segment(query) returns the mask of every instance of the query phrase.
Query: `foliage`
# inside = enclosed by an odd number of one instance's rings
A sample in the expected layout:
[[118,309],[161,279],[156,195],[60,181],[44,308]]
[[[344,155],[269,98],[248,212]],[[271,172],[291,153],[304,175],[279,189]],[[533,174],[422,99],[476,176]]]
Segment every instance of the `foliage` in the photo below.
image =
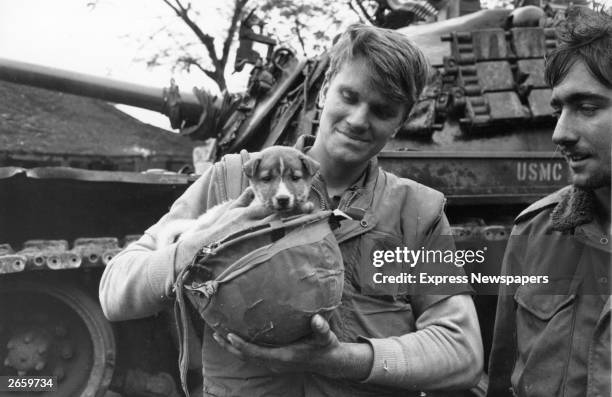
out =
[[344,14],[345,8],[341,2],[331,2],[324,0],[259,0],[257,11],[262,13],[263,19],[269,22],[269,30],[280,44],[295,48],[299,47],[304,56],[316,54],[329,47],[334,37],[338,33],[343,20],[339,17]]
[[373,25],[378,26],[382,26],[382,20],[383,14],[386,8],[386,2],[383,0],[348,0],[347,5],[359,18],[361,22],[367,22]]
[[228,67],[232,62],[232,49],[236,44],[240,23],[252,10],[265,23],[264,34],[269,34],[282,46],[286,46],[296,50],[304,56],[312,56],[327,48],[340,28],[341,22],[339,10],[346,7],[340,2],[328,2],[324,0],[236,0],[220,2],[209,1],[189,2],[189,0],[160,0],[167,6],[168,14],[159,17],[160,26],[145,37],[135,38],[141,42],[141,50],[137,60],[145,61],[149,67],[171,64],[173,69],[192,71],[198,70],[214,81],[221,91],[227,90],[226,75],[232,72]]
[[[237,42],[237,34],[242,20],[253,11],[264,24],[263,34],[271,35],[280,46],[290,47],[304,56],[313,56],[330,47],[333,39],[339,32],[342,26],[353,21],[382,26],[390,10],[386,0],[343,0],[339,1],[317,0],[229,0],[220,2],[213,0],[201,0],[192,3],[188,0],[158,0],[158,4],[163,4],[168,13],[159,16],[159,27],[150,33],[135,38],[133,33],[130,38],[140,41],[140,52],[137,56],[137,60],[144,61],[151,67],[170,64],[172,68],[190,71],[198,70],[214,81],[221,91],[227,89],[226,76],[233,71],[227,69],[232,60],[232,51]],[[510,7],[515,0],[481,0],[481,4],[490,8],[503,6]],[[451,0],[428,0],[439,8]],[[93,8],[103,0],[90,0],[86,3]]]
[[[199,54],[191,50],[196,46],[193,39],[184,42],[175,36],[175,33],[170,30],[165,30],[168,36],[174,38],[179,50],[175,63],[188,70],[193,66],[200,70],[217,84],[220,90],[226,90],[225,69],[227,65],[231,46],[246,4],[248,0],[234,0],[230,18],[227,25],[227,31],[219,51],[215,42],[215,38],[212,34],[204,32],[197,20],[202,20],[203,13],[198,10],[192,10],[192,4],[179,0],[162,0],[176,15],[184,24],[197,40],[198,44],[204,47],[207,59],[206,61],[199,51]],[[153,59],[157,62],[160,56],[171,55],[167,49],[159,54],[155,54]]]

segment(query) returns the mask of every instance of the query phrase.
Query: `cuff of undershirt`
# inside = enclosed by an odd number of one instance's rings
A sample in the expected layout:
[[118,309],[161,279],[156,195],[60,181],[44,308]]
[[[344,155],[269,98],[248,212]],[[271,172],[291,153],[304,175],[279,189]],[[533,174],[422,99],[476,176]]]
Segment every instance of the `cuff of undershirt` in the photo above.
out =
[[161,296],[162,300],[171,296],[175,278],[175,274],[174,267],[171,265],[175,263],[177,244],[172,244],[168,246],[153,252],[149,267],[147,265],[148,279],[153,291],[164,291],[165,296]]
[[373,351],[373,364],[369,376],[361,382],[368,383],[389,384],[396,380],[397,376],[406,377],[407,374],[408,364],[405,360],[404,355],[397,353],[402,351],[400,344],[391,338],[378,339],[359,337],[360,341],[369,343]]

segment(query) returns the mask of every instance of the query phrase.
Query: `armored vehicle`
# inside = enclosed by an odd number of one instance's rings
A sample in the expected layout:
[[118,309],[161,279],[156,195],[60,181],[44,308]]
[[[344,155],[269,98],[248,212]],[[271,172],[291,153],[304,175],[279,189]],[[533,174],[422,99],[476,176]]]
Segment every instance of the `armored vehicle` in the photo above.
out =
[[[8,81],[0,90],[17,89],[22,93],[4,103],[0,115],[1,139],[7,142],[0,151],[0,270],[0,375],[55,375],[57,391],[39,395],[86,396],[177,396],[176,352],[173,341],[172,316],[165,312],[156,317],[110,324],[104,318],[96,297],[99,278],[109,258],[158,219],[197,176],[189,172],[187,146],[194,147],[195,168],[200,171],[223,154],[243,149],[256,150],[275,144],[291,145],[301,133],[316,133],[318,119],[317,96],[328,64],[325,56],[301,61],[288,49],[274,47],[274,43],[243,23],[237,57],[237,69],[249,62],[254,64],[247,90],[239,95],[213,96],[203,91],[182,92],[174,85],[160,90],[0,59],[0,79]],[[548,103],[550,92],[543,79],[543,56],[555,43],[553,30],[542,27],[543,13],[511,14],[509,10],[488,10],[441,22],[409,27],[400,30],[424,49],[434,67],[435,73],[407,122],[378,157],[382,167],[443,191],[448,199],[447,210],[459,249],[486,249],[486,261],[466,271],[497,274],[513,217],[528,204],[568,183],[568,169],[562,158],[555,154],[550,141],[554,119]],[[19,117],[21,99],[29,97],[47,110],[45,117],[52,118],[68,99],[73,113],[85,112],[70,93],[152,109],[168,115],[174,128],[181,128],[181,135],[167,136],[158,130],[131,144],[129,153],[96,150],[104,134],[119,127],[96,119],[106,104],[94,101],[97,111],[86,114],[89,120],[74,131],[100,126],[82,146],[73,147],[70,153],[44,146],[52,131],[42,131],[32,119]],[[490,340],[496,300],[491,291],[477,291],[476,302],[487,352]],[[21,84],[61,91],[61,100],[43,102],[47,91],[25,87]],[[256,40],[270,47],[264,58],[252,51]],[[147,147],[155,137],[166,136],[156,150]],[[128,138],[137,128],[135,124],[119,132]],[[26,128],[30,141],[18,137],[17,130]],[[149,168],[163,168],[170,171],[145,171]]]

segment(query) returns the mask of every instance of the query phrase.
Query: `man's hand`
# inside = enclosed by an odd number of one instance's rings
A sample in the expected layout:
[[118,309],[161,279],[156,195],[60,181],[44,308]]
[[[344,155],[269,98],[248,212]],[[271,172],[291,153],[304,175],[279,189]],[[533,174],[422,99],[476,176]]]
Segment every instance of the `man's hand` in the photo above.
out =
[[213,336],[218,343],[228,351],[241,359],[260,363],[277,373],[292,372],[319,372],[321,364],[332,357],[335,350],[340,349],[340,344],[336,336],[330,329],[328,322],[321,315],[314,315],[311,322],[313,333],[311,337],[283,347],[264,347],[247,342],[235,334],[228,334],[226,340],[216,333]]
[[216,333],[212,336],[225,350],[241,359],[265,366],[274,372],[280,373],[293,372],[312,372],[331,377],[355,379],[364,379],[368,376],[373,360],[373,351],[368,343],[340,343],[335,333],[331,330],[328,322],[321,315],[314,315],[311,322],[313,333],[311,337],[283,347],[262,347],[245,341],[235,334],[228,334],[226,340]]

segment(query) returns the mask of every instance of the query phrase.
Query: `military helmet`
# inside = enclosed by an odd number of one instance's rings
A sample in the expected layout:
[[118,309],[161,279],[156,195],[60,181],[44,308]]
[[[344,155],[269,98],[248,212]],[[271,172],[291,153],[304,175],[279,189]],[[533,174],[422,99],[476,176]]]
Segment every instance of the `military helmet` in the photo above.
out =
[[340,304],[343,286],[344,271],[340,249],[330,226],[331,211],[321,211],[313,214],[301,215],[283,219],[257,221],[215,243],[203,248],[179,280],[182,290],[209,326],[222,335],[232,332],[251,342],[264,345],[284,345],[309,335],[311,331],[310,320],[314,314],[327,315]]

